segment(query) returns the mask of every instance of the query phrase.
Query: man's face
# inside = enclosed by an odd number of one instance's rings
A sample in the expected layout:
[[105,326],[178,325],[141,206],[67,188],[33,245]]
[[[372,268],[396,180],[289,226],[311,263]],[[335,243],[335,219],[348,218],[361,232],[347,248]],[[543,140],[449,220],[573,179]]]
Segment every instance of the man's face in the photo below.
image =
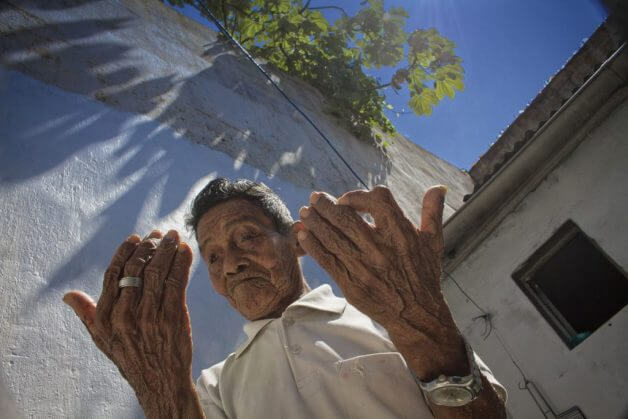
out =
[[208,267],[210,279],[215,290],[226,298],[234,308],[249,320],[273,317],[279,317],[285,308],[303,294],[305,285],[298,260],[300,251],[293,233],[284,236],[277,232],[271,219],[265,215],[261,208],[244,199],[233,199],[217,205],[209,210],[201,217],[197,229],[197,238],[203,259]]

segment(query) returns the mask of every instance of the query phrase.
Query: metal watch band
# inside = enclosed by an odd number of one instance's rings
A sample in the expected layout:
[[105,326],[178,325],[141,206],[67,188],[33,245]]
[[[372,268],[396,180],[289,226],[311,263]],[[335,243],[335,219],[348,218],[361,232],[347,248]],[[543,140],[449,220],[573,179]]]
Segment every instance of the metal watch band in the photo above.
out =
[[[436,402],[429,394],[435,391],[448,387],[467,390],[472,396],[469,402],[477,398],[482,389],[482,379],[481,372],[475,360],[473,351],[467,341],[463,338],[464,343],[467,355],[467,359],[470,367],[470,374],[464,377],[454,376],[447,376],[441,375],[434,380],[429,382],[422,382],[415,376],[416,381],[427,399],[433,402]],[[438,404],[449,405],[445,403],[435,403]]]

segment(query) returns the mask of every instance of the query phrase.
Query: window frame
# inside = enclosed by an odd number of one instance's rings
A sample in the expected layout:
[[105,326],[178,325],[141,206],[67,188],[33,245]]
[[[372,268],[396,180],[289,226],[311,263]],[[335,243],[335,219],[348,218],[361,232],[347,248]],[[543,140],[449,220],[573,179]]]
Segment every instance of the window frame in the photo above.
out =
[[533,279],[538,270],[578,234],[582,234],[599,253],[626,277],[624,270],[610,257],[603,250],[595,241],[581,230],[570,218],[554,232],[549,239],[530,255],[511,275],[515,282],[559,336],[565,345],[571,350],[578,346],[581,342],[574,343],[577,333],[566,319]]

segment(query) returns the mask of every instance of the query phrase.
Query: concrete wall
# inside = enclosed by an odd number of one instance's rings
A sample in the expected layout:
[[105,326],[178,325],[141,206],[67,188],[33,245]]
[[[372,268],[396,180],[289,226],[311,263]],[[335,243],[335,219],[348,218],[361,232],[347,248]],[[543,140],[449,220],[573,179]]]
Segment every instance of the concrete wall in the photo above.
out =
[[[129,417],[142,416],[133,394],[114,366],[95,348],[82,326],[60,299],[65,291],[77,287],[97,297],[101,289],[102,274],[117,244],[133,231],[145,234],[153,228],[180,230],[190,198],[214,176],[247,177],[266,182],[284,198],[294,215],[314,188],[338,194],[357,187],[357,182],[309,126],[275,93],[247,62],[215,43],[215,34],[155,1],[116,0],[44,1],[18,0],[0,3],[0,375],[0,417]],[[443,183],[449,186],[446,215],[452,214],[471,183],[464,173],[404,139],[396,138],[386,159],[379,151],[349,135],[337,122],[324,113],[325,102],[316,91],[292,79],[277,74],[281,84],[320,125],[363,178],[372,183],[388,183],[412,219],[417,219],[421,194],[430,184]],[[225,357],[242,337],[240,317],[221,299],[212,293],[205,270],[197,256],[188,293],[195,347],[193,374]],[[326,275],[306,257],[303,270],[313,286],[329,281]]]
[[444,281],[445,293],[461,329],[487,361],[498,379],[506,386],[509,392],[509,409],[514,418],[540,418],[544,417],[527,392],[518,388],[523,379],[504,348],[508,350],[528,379],[535,383],[557,414],[577,404],[588,418],[620,419],[628,416],[628,399],[625,392],[628,387],[628,308],[624,308],[577,347],[571,351],[513,281],[511,274],[568,219],[572,220],[606,252],[624,271],[628,271],[628,195],[626,186],[628,150],[628,103],[624,102],[570,154],[451,274],[462,287],[483,309],[491,314],[495,330],[484,340],[487,331],[483,319],[471,320],[481,313],[461,292],[451,280]]

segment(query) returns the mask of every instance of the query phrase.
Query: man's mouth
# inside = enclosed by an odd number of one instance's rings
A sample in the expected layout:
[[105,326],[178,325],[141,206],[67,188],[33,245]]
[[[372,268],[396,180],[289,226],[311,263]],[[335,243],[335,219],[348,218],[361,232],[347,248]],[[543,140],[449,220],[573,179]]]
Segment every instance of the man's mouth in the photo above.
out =
[[266,277],[260,274],[250,274],[248,275],[242,275],[232,279],[228,280],[229,286],[232,294],[237,287],[248,282],[253,281],[267,281]]

